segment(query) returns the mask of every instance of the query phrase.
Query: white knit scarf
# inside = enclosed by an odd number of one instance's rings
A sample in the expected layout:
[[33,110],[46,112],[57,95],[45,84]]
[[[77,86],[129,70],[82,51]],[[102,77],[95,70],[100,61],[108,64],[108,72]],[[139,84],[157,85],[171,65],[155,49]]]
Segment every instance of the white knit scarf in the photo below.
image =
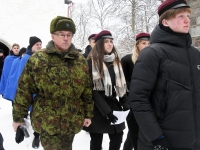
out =
[[[109,72],[107,68],[107,67],[104,62],[113,62],[114,69],[115,75],[116,85],[114,86],[117,96],[122,97],[123,97],[126,92],[127,88],[125,79],[124,74],[120,63],[119,68],[115,60],[115,55],[113,54],[110,55],[104,55],[103,70],[104,74],[103,83],[102,82],[99,71],[97,67],[97,65],[96,67],[92,58],[92,74],[93,78],[94,90],[101,91],[105,91],[105,95],[107,96],[111,96],[112,94],[112,84]],[[120,79],[120,75],[121,73],[121,77]]]

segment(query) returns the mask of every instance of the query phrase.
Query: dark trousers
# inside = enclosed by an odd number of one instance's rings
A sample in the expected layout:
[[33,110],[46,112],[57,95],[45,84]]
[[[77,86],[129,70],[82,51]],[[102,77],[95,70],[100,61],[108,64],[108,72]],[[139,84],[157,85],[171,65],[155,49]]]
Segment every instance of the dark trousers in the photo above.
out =
[[[135,149],[133,145],[133,144],[130,133],[128,130],[126,141],[125,139],[123,150],[133,150],[133,147],[134,149],[135,150]],[[137,150],[138,149],[136,149],[136,150]]]
[[[122,141],[123,135],[123,131],[121,131],[121,132],[113,134],[108,134],[110,139],[109,148],[109,150],[120,150],[120,148]],[[103,134],[95,133],[90,133],[91,140],[90,143],[90,150],[101,150],[102,148],[102,146]]]
[[0,150],[4,150],[3,145],[3,138],[0,132]]
[[132,150],[134,147],[134,150],[137,150],[138,136],[139,127],[133,114],[131,110],[127,118],[127,123],[129,130],[128,132],[126,142],[125,140],[123,150]]

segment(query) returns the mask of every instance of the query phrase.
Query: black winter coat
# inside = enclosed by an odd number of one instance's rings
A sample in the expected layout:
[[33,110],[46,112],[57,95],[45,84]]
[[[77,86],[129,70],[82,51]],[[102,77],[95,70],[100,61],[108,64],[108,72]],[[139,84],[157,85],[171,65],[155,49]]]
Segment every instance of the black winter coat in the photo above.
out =
[[[122,111],[122,108],[125,107],[129,107],[128,104],[128,99],[126,95],[118,100],[117,101],[116,94],[116,93],[113,89],[113,93],[112,96],[109,97],[105,96],[105,91],[99,91],[93,90],[93,94],[94,106],[94,116],[91,121],[92,121],[91,125],[88,127],[84,127],[83,129],[89,132],[96,133],[106,133],[111,134],[118,133],[124,130],[125,128],[125,123],[123,123],[116,125],[110,125],[110,121],[107,118],[107,114],[114,110],[118,111]],[[112,83],[112,85],[115,85],[115,75],[112,63],[105,63],[108,68],[108,72],[109,71]],[[92,79],[92,62],[93,61],[89,60],[88,63],[91,76]],[[114,87],[111,88],[114,89]]]
[[141,52],[136,63],[133,73],[131,81],[129,100],[130,104],[140,128],[139,133],[139,137],[142,141],[144,145],[137,145],[141,148],[138,150],[143,150],[143,146],[147,146],[150,148],[145,150],[152,150],[151,142],[164,133],[165,138],[169,143],[173,150],[200,150],[200,66],[200,53],[198,50],[191,46],[191,36],[188,34],[174,34],[161,29],[158,25],[151,35],[151,45],[143,50]]
[[132,60],[132,54],[129,54],[125,56],[121,59],[121,62],[123,70],[126,80],[126,83],[129,91],[130,88],[131,76],[134,68],[134,64]]

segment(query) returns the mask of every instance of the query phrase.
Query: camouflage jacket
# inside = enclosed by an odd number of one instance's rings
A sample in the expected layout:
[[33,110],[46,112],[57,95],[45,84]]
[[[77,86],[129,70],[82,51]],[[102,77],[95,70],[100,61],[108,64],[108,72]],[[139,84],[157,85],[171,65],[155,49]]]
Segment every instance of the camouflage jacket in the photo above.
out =
[[[91,118],[92,116],[93,106],[91,80],[89,75],[87,62],[83,56],[76,50],[73,44],[70,47],[68,53],[61,53],[56,50],[52,41],[50,41],[45,49],[43,49],[33,54],[29,59],[19,80],[18,85],[18,89],[15,97],[13,111],[13,122],[23,122],[23,118],[27,113],[29,106],[32,105],[31,120],[32,126],[35,131],[39,133],[46,133],[51,135],[55,134],[78,133],[82,128],[84,118]],[[37,95],[33,98],[32,99],[33,94]]]

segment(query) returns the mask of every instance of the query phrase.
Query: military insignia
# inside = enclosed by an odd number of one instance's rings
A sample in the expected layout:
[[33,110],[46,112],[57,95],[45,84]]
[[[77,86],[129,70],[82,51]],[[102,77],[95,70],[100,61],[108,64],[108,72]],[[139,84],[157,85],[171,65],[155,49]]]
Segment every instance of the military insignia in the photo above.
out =
[[70,24],[68,23],[66,23],[66,27],[70,27]]

